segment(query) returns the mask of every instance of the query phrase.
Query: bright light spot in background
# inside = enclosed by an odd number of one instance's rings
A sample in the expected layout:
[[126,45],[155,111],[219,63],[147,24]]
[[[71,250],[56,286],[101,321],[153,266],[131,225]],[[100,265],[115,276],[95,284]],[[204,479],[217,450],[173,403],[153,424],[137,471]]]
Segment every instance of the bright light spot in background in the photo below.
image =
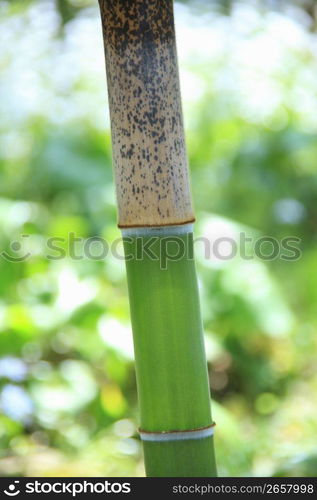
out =
[[277,201],[274,205],[273,209],[276,219],[280,222],[286,224],[295,224],[301,222],[304,218],[306,214],[306,210],[302,203],[301,203],[295,199],[286,198]]
[[140,451],[140,442],[135,439],[127,438],[129,439],[124,439],[118,442],[117,448],[119,452],[120,452],[126,455],[137,455]]
[[25,363],[21,359],[12,357],[13,356],[7,356],[0,359],[0,377],[8,378],[15,382],[20,382],[24,380],[27,374],[27,368]]
[[243,226],[230,220],[220,216],[213,215],[206,218],[199,229],[199,238],[201,237],[205,239],[194,244],[197,251],[198,256],[205,261],[205,264],[217,269],[220,268],[226,267],[231,260],[230,256],[234,257],[239,255],[239,250],[240,234],[243,230]]
[[98,323],[98,330],[102,339],[106,345],[111,346],[129,360],[134,358],[133,343],[131,328],[125,326],[116,319],[108,316],[103,316]]
[[19,227],[31,219],[32,215],[32,211],[34,211],[35,205],[34,206],[30,203],[26,202],[22,202],[16,201],[18,202],[13,203],[7,212],[7,217],[10,221],[10,224],[15,227]]
[[88,401],[93,400],[97,392],[96,382],[93,376],[92,371],[88,365],[83,362],[79,361],[71,360],[63,361],[60,366],[61,372],[64,378],[70,385],[75,393],[80,396],[83,401]]
[[33,410],[33,404],[30,398],[24,389],[20,387],[10,384],[4,386],[0,395],[0,408],[2,412],[14,420],[23,422],[24,423],[29,423],[30,421]]
[[122,438],[129,438],[133,436],[136,432],[135,424],[132,420],[126,419],[121,419],[123,420],[118,420],[113,426],[114,433],[118,436]]
[[56,305],[61,311],[69,313],[71,312],[80,306],[88,302],[94,298],[96,294],[96,284],[91,280],[80,281],[74,271],[69,267],[61,270],[58,276],[58,284],[59,290]]
[[90,367],[82,361],[67,360],[60,364],[60,373],[62,380],[58,379],[48,370],[46,384],[42,384],[32,387],[32,395],[41,412],[50,411],[54,413],[63,412],[70,412],[78,410],[94,399],[97,393],[98,388]]

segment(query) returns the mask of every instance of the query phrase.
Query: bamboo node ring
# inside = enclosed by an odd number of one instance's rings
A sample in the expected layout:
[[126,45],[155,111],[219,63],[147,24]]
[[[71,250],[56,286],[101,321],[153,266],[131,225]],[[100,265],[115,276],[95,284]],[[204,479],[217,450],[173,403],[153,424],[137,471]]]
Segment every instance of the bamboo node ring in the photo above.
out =
[[193,429],[181,430],[165,431],[161,431],[157,432],[147,431],[140,429],[138,430],[142,441],[162,442],[173,441],[193,440],[206,438],[214,435],[215,422],[208,426]]

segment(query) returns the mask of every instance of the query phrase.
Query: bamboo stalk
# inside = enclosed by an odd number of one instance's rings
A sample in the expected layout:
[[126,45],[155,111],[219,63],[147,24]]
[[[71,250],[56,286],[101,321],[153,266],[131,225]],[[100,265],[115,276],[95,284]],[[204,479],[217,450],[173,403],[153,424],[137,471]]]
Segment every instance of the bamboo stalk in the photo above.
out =
[[104,35],[114,164],[119,216],[119,225],[122,229],[125,251],[131,315],[133,331],[140,414],[140,435],[143,442],[146,470],[148,476],[216,476],[213,442],[213,425],[210,408],[208,380],[193,250],[192,224],[194,220],[189,185],[187,160],[183,127],[175,37],[172,0],[99,0]]

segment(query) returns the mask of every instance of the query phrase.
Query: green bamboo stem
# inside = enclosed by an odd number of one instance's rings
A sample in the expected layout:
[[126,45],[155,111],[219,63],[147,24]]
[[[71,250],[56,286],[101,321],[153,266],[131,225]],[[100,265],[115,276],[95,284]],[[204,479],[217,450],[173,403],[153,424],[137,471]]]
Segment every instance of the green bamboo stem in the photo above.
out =
[[213,442],[213,424],[211,416],[208,380],[193,250],[192,224],[194,220],[189,185],[187,159],[184,136],[175,38],[172,0],[99,0],[104,35],[114,164],[119,217],[118,225],[123,231],[134,343],[140,415],[140,436],[143,441],[146,471],[149,476],[216,476],[216,471]]
[[[140,427],[145,430],[154,432],[205,428],[212,424],[210,408],[208,378],[202,330],[195,264],[193,257],[193,233],[182,234],[176,227],[172,235],[166,235],[163,229],[155,235],[124,237],[132,324],[134,335],[135,356],[140,408]],[[189,439],[178,441],[155,442],[144,441],[145,462],[147,474],[151,476],[214,476],[216,472],[212,436],[199,439]],[[142,248],[151,252],[141,254]]]

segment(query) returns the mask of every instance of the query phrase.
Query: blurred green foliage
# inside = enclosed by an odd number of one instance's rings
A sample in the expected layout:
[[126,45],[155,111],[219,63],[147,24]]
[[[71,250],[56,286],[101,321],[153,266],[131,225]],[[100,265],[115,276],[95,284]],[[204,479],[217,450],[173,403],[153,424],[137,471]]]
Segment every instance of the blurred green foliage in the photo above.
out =
[[[137,436],[137,401],[124,262],[110,255],[103,259],[83,257],[73,259],[66,239],[72,234],[87,241],[97,236],[112,242],[121,235],[117,229],[101,31],[96,2],[86,0],[9,2],[1,0],[0,171],[0,410],[0,475],[65,476],[144,475],[140,443]],[[316,39],[312,14],[299,2],[276,2],[276,10],[246,2],[229,2],[227,12],[212,8],[217,2],[209,2],[199,10],[176,3],[176,18],[186,129],[197,218],[196,237],[239,239],[242,232],[252,240],[248,248],[254,258],[205,258],[201,243],[196,244],[214,413],[217,424],[216,443],[220,475],[316,475],[316,415],[317,407],[316,338],[317,262],[316,237],[317,212],[316,141],[317,120]],[[279,243],[287,236],[300,238],[300,259],[293,260],[257,258],[252,252],[254,242],[261,236],[275,237]],[[48,259],[48,238],[63,238],[64,259]]]

